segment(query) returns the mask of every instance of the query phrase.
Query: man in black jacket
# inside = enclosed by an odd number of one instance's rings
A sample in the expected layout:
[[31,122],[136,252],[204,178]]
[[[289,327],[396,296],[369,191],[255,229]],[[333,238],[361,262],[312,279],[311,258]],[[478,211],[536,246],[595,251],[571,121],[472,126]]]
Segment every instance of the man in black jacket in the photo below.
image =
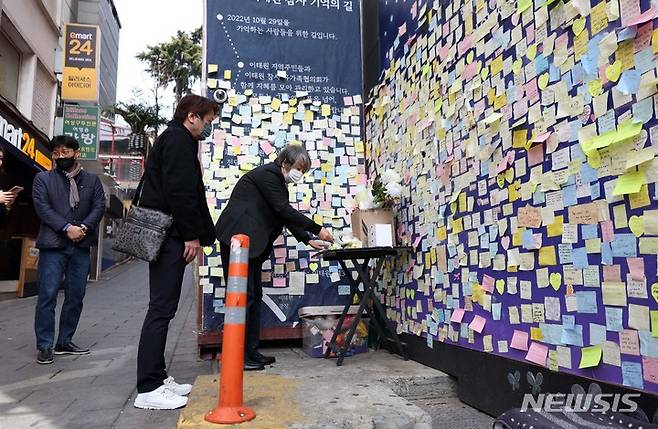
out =
[[[260,331],[260,312],[262,297],[261,272],[263,262],[269,258],[274,242],[281,234],[284,226],[294,235],[297,240],[318,249],[324,248],[321,241],[334,242],[330,232],[290,206],[287,184],[300,182],[303,175],[309,170],[311,163],[308,153],[302,146],[288,145],[280,153],[275,161],[255,168],[240,178],[232,192],[231,196],[215,227],[220,244],[224,278],[228,280],[228,272],[231,237],[236,234],[246,234],[250,239],[249,255],[245,351],[245,370],[264,370],[264,365],[274,363],[275,359],[261,354],[258,350]],[[317,235],[320,240],[312,240],[308,233]]]
[[105,210],[105,194],[98,176],[85,172],[77,161],[80,154],[78,141],[71,136],[57,136],[51,141],[52,155],[56,168],[36,175],[33,184],[33,201],[36,213],[41,221],[36,247],[40,249],[38,265],[38,280],[39,288],[35,319],[35,330],[38,351],[37,362],[41,364],[53,363],[53,347],[55,328],[55,311],[58,291],[64,273],[66,278],[66,293],[60,316],[59,335],[54,350],[54,354],[88,354],[90,350],[75,345],[72,341],[81,313],[90,266],[90,247],[96,244],[97,229]]
[[186,395],[191,391],[191,385],[177,383],[167,375],[164,354],[169,323],[176,313],[186,265],[197,257],[202,247],[212,245],[217,238],[206,200],[201,167],[198,157],[199,141],[208,137],[212,129],[211,122],[216,118],[219,108],[217,103],[201,96],[191,94],[182,98],[168,127],[158,138],[149,157],[144,174],[140,206],[155,209],[172,215],[173,221],[169,236],[164,242],[157,260],[149,264],[150,301],[140,337],[137,364],[137,396],[134,403],[135,407],[147,409],[174,409],[187,405]]

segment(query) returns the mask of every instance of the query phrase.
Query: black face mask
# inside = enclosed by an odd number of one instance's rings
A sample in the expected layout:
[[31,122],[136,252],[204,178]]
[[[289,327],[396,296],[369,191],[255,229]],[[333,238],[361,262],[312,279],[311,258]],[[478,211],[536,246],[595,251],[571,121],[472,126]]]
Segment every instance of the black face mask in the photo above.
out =
[[67,170],[71,168],[74,164],[75,162],[75,158],[73,157],[69,157],[65,158],[58,158],[55,160],[56,166],[58,169],[63,170]]

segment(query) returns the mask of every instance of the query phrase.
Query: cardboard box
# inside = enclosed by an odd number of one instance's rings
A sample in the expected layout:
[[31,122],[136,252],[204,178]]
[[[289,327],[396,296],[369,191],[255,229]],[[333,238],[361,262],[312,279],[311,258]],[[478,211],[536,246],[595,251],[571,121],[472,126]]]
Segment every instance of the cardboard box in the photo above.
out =
[[[306,307],[300,308],[298,313],[302,321],[303,343],[303,349],[309,356],[317,358],[323,357],[327,347],[326,345],[331,339],[343,309],[343,306],[319,306],[317,307]],[[366,318],[362,318],[357,327],[346,356],[362,353],[368,351],[368,330],[369,320]],[[343,345],[345,341],[345,337],[359,306],[351,306],[336,341],[339,346]],[[335,357],[335,353],[332,352],[330,356]]]
[[[395,238],[394,217],[393,213],[391,209],[373,209],[363,210],[355,209],[351,215],[352,235],[363,242],[364,246],[369,246],[369,232],[373,229],[375,229],[375,225],[390,225],[391,235],[391,242],[390,246],[395,246],[396,242]],[[381,226],[379,231],[383,231]]]

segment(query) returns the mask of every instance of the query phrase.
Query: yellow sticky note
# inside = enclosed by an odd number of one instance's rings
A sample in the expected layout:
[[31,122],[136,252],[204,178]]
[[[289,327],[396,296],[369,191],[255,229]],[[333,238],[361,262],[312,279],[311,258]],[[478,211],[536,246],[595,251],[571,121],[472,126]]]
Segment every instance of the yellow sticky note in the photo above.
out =
[[491,73],[493,75],[495,75],[502,71],[503,67],[503,57],[504,56],[500,55],[492,61],[490,65]]
[[313,112],[309,110],[308,110],[304,112],[304,121],[307,122],[312,122],[314,117]]
[[598,79],[594,79],[588,83],[588,89],[590,94],[594,97],[601,95],[603,93],[603,89],[602,82]]
[[531,336],[531,340],[540,341],[544,339],[543,334],[541,328],[537,327],[531,327],[531,333],[530,331]]
[[645,174],[643,169],[636,171],[631,171],[627,172],[618,178],[613,193],[614,196],[620,195],[624,195],[638,193],[641,189],[642,185],[646,184],[646,179]]
[[595,345],[593,346],[585,347],[581,349],[581,358],[579,368],[588,368],[598,366],[601,360],[602,354],[602,349],[601,345]]
[[658,310],[652,310],[651,312],[650,310],[651,324],[651,328],[652,336],[654,337],[658,337]]
[[331,114],[331,109],[330,105],[326,104],[323,104],[321,108],[321,112],[322,116],[330,116]]
[[517,5],[517,10],[519,14],[523,13],[526,10],[531,7],[533,3],[532,0],[518,0]]
[[218,84],[218,83],[217,79],[212,78],[208,78],[207,81],[207,85],[209,89],[216,89]]
[[277,98],[273,98],[271,102],[271,107],[272,105],[273,110],[278,111],[281,105],[281,100]]
[[556,265],[557,263],[555,248],[554,246],[546,246],[539,249],[539,266],[549,266]]
[[631,209],[641,208],[650,205],[650,200],[648,190],[648,185],[642,185],[639,192],[629,195],[629,200]]
[[658,28],[653,31],[651,44],[652,46],[652,52],[655,53],[653,54],[658,53]]
[[218,70],[218,65],[216,64],[208,64],[208,73],[216,73]]
[[615,62],[607,67],[606,66],[605,72],[604,72],[607,79],[614,82],[617,82],[621,74],[622,68],[622,62],[618,60],[615,61]]
[[232,74],[231,70],[225,70],[224,73],[224,79],[226,80],[230,80],[232,76]]
[[547,236],[550,237],[554,237],[561,236],[563,232],[563,217],[564,216],[560,215],[559,216],[555,216],[554,221],[553,223],[548,225],[547,228]]
[[519,130],[514,130],[513,133],[513,138],[512,147],[515,148],[525,148],[525,146],[527,142],[527,130],[525,129],[521,129]]
[[533,60],[536,58],[537,50],[537,45],[535,44],[531,44],[531,45],[527,47],[526,55],[529,60]]
[[363,153],[364,151],[364,145],[363,141],[357,141],[354,146],[355,148],[355,152],[359,153]]

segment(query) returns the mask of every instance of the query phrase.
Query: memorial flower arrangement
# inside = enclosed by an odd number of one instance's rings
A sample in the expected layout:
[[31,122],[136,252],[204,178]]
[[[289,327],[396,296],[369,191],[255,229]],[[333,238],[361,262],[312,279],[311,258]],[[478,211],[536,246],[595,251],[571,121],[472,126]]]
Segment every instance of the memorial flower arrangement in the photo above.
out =
[[387,169],[382,174],[378,174],[373,181],[371,186],[364,189],[357,195],[357,202],[361,210],[373,209],[385,207],[391,207],[400,197],[402,193],[401,177],[394,169]]

